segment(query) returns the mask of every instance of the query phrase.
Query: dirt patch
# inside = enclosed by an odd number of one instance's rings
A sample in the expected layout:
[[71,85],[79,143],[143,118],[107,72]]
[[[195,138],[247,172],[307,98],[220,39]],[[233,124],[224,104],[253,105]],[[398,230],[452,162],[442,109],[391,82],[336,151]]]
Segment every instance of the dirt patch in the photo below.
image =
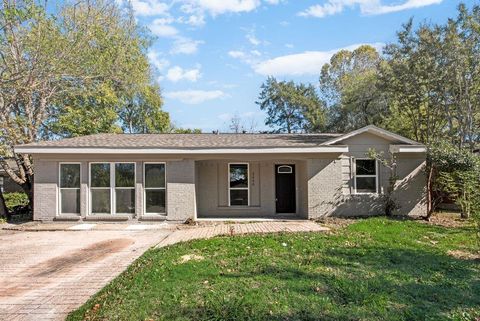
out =
[[200,261],[204,260],[204,257],[199,255],[193,254],[189,254],[187,255],[183,255],[180,259],[179,263],[182,264],[191,261]]
[[435,213],[435,214],[431,216],[429,221],[424,220],[420,219],[419,222],[422,222],[427,224],[445,227],[450,228],[457,228],[466,227],[472,224],[469,220],[463,219],[461,218],[459,213]]
[[475,253],[468,252],[460,250],[450,250],[452,251],[448,251],[447,254],[454,257],[458,259],[471,260],[480,261],[480,253],[475,254]]
[[[39,264],[28,268],[19,274],[26,274],[24,282],[18,283],[3,283],[0,292],[0,297],[8,297],[15,296],[29,290],[31,283],[35,281],[36,278],[45,278],[51,275],[60,275],[71,270],[77,266],[87,263],[98,261],[133,244],[134,240],[126,238],[121,238],[96,243],[89,246],[72,252],[68,254],[50,259]],[[29,273],[29,269],[38,272]]]

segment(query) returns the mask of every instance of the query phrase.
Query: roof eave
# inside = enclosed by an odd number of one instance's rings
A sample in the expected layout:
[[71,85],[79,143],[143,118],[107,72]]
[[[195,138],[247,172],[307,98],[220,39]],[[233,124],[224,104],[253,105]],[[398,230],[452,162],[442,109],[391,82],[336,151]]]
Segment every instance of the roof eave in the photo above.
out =
[[387,139],[395,140],[403,143],[409,145],[424,146],[419,143],[410,139],[378,127],[373,125],[369,125],[340,136],[326,142],[321,145],[326,146],[330,146],[345,140],[363,133],[368,132],[378,136],[383,137]]
[[295,154],[308,153],[344,153],[349,151],[348,146],[343,146],[339,145],[333,146],[303,147],[254,148],[209,148],[197,149],[187,148],[183,149],[155,148],[112,148],[98,147],[94,148],[90,147],[86,148],[60,147],[46,147],[20,146],[15,146],[15,152],[21,154],[141,154],[170,154],[184,154],[191,155],[195,154],[199,155],[212,154],[286,154],[291,153]]

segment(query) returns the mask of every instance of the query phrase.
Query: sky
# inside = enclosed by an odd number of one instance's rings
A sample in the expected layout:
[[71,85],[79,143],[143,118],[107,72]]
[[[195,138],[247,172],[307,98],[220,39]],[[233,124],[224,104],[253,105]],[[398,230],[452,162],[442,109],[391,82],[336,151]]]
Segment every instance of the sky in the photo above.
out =
[[[238,115],[247,127],[254,126],[256,130],[266,130],[264,123],[265,115],[256,103],[261,84],[271,75],[278,79],[312,83],[317,85],[321,67],[339,49],[354,49],[362,44],[370,44],[380,49],[384,44],[396,41],[396,33],[409,18],[413,17],[415,22],[445,23],[449,17],[456,17],[456,8],[460,1],[452,0],[138,0],[131,0],[138,23],[150,29],[155,39],[148,53],[151,63],[155,68],[155,77],[159,82],[164,100],[164,109],[169,112],[172,120],[176,126],[186,128],[199,128],[206,133],[214,130],[227,131],[229,122],[233,115]],[[478,0],[463,1],[470,7]]]

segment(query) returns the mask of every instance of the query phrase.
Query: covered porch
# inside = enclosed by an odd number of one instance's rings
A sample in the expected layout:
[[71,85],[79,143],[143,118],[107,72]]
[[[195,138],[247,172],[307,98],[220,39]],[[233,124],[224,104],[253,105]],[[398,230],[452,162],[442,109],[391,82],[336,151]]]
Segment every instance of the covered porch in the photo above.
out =
[[200,220],[230,219],[234,220],[251,219],[308,219],[308,192],[307,161],[303,159],[284,157],[276,159],[261,157],[247,157],[238,155],[224,158],[195,160],[195,180],[197,213],[196,218]]

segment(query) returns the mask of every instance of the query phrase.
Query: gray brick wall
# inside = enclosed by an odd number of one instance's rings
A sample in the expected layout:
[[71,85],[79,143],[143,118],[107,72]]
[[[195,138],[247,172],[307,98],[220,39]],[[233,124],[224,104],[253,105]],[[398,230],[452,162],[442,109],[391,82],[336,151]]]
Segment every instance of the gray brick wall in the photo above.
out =
[[[307,161],[308,173],[308,218],[316,218],[324,216],[356,216],[379,215],[384,213],[383,201],[380,196],[374,194],[368,195],[353,195],[352,157],[359,158],[365,158],[369,149],[373,148],[378,152],[383,152],[387,157],[391,142],[371,134],[366,133],[351,138],[341,143],[349,146],[349,152],[344,155],[331,155],[329,159],[311,159]],[[424,170],[425,160],[425,154],[397,155],[398,165],[397,169],[398,179],[394,196],[400,208],[395,213],[401,215],[417,215],[426,213],[426,201],[425,174]],[[386,191],[390,174],[389,169],[379,164],[378,178],[380,191]]]
[[181,161],[171,161],[167,162],[167,198],[166,202],[167,210],[167,219],[173,221],[183,221],[189,218],[194,218],[196,211],[195,174],[195,162],[192,160],[183,160]]
[[48,161],[34,160],[35,169],[34,188],[34,211],[33,216],[34,220],[50,221],[56,216],[57,208],[58,163],[55,161]]

